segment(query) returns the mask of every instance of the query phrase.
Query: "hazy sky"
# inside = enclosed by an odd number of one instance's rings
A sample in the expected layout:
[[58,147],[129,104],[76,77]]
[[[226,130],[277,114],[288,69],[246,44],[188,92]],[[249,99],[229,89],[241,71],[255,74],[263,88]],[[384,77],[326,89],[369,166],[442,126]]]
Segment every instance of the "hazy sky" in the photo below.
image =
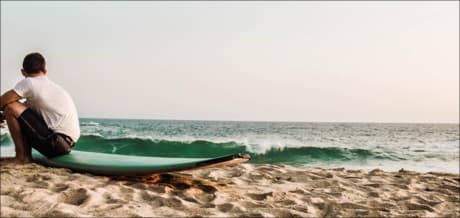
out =
[[143,118],[154,119],[307,121],[356,122],[459,122],[459,2],[203,2],[7,2],[1,1],[1,93],[11,89],[21,77],[20,70],[23,58],[29,52],[40,51],[48,61],[49,77],[66,89],[73,97],[81,117]]

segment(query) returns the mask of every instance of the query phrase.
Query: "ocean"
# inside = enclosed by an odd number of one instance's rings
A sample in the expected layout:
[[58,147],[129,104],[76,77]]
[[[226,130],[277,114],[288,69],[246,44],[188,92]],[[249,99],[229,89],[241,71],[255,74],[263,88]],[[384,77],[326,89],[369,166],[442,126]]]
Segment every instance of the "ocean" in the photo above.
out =
[[[379,168],[388,171],[396,171],[402,168],[422,172],[434,171],[441,172],[459,173],[459,156],[460,132],[458,124],[417,124],[383,123],[319,123],[297,122],[260,122],[149,120],[119,119],[96,119],[82,118],[80,122],[82,136],[73,149],[96,152],[148,156],[177,157],[212,157],[234,153],[249,153],[252,158],[249,163],[287,164],[299,167],[345,168],[369,170]],[[2,156],[9,156],[14,155],[14,145],[6,131],[2,130],[0,151]]]

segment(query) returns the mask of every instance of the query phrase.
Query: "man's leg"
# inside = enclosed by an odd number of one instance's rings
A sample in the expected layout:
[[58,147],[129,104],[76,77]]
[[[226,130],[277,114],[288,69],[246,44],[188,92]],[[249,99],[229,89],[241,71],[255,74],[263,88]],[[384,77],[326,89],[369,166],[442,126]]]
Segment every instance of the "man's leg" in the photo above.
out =
[[22,163],[26,163],[31,162],[32,158],[31,157],[31,148],[29,144],[25,142],[22,135],[19,123],[17,119],[27,108],[26,106],[18,102],[12,102],[6,106],[4,112],[9,130],[12,138],[15,145],[16,155],[15,162]]

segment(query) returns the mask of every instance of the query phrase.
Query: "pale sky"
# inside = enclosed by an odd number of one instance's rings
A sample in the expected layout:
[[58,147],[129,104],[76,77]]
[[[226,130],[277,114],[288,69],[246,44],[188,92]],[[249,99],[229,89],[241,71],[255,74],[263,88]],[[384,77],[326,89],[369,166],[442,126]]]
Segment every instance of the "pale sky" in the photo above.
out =
[[39,51],[47,58],[48,76],[67,90],[74,98],[80,117],[205,120],[293,121],[356,122],[459,122],[459,2],[381,2],[182,2],[7,2],[1,1],[1,93],[11,89],[21,78],[22,60],[27,53]]

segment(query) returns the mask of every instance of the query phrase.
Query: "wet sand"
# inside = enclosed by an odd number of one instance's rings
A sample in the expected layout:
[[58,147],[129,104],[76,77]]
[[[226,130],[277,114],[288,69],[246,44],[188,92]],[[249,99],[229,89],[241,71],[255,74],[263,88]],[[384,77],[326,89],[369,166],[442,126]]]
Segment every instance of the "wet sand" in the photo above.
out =
[[75,216],[80,217],[125,217],[129,216],[152,217],[248,217],[377,217],[381,216],[392,217],[460,217],[460,176],[456,174],[434,173],[419,173],[410,171],[386,172],[377,169],[369,172],[343,169],[297,168],[285,165],[269,165],[243,164],[231,167],[203,169],[138,177],[109,177],[78,173],[66,169],[50,168],[36,164],[16,165],[1,162],[1,217],[24,217],[28,216],[57,217]]

